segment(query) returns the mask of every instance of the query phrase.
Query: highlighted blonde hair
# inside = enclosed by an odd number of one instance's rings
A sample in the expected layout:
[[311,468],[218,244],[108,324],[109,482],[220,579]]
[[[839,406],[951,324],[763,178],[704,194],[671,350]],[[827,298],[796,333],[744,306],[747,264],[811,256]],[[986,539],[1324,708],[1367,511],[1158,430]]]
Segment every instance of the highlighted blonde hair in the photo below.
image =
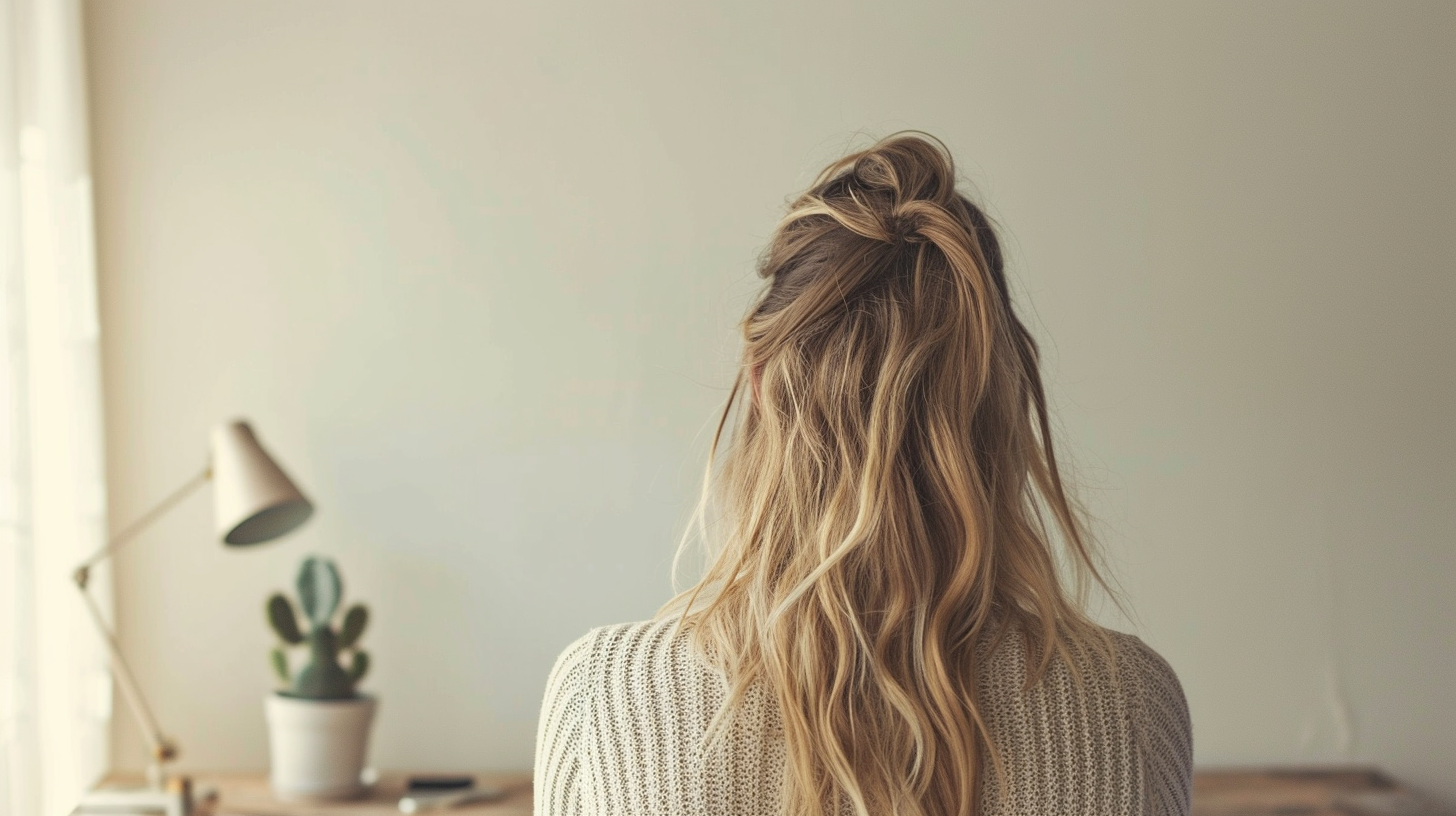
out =
[[[1107,589],[1080,512],[1064,488],[1054,451],[1036,344],[1011,307],[999,245],[986,216],[956,189],[955,167],[943,144],[903,133],[835,162],[791,206],[763,255],[759,272],[768,285],[745,319],[742,366],[715,435],[697,530],[710,506],[717,508],[716,554],[699,583],[676,598],[661,614],[678,614],[699,647],[722,665],[734,689],[717,726],[753,683],[762,683],[780,707],[788,756],[784,809],[795,816],[838,814],[970,815],[979,812],[981,770],[1003,766],[977,702],[977,644],[985,637],[995,644],[1014,626],[1024,634],[1034,684],[1055,657],[1091,650],[1112,660],[1112,642],[1082,611],[1089,576]],[[713,467],[731,414],[736,424],[716,478]],[[1069,592],[1057,564],[1074,574]]]

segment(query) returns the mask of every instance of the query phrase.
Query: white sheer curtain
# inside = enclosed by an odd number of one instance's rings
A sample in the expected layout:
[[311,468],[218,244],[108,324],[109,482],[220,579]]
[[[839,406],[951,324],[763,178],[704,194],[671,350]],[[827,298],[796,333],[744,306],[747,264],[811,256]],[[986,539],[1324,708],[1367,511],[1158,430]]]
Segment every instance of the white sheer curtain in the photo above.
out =
[[[79,11],[77,0],[0,0],[0,816],[49,816],[68,813],[78,794],[106,769],[111,692],[102,645],[68,576],[73,565],[103,544],[106,529],[98,341],[91,198]],[[105,609],[109,609],[109,574],[92,577]]]

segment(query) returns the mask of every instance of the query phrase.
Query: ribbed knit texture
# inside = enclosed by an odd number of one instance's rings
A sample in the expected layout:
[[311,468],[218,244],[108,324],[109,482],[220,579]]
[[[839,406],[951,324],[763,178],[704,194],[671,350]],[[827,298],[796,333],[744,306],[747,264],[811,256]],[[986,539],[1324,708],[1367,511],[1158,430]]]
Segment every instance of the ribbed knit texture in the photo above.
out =
[[[539,816],[658,816],[779,816],[786,756],[776,703],[761,688],[750,691],[722,739],[704,749],[702,737],[730,690],[723,676],[695,655],[684,633],[674,633],[670,620],[596,628],[564,650],[551,671],[541,712],[535,760],[535,813]],[[1037,686],[1026,692],[1026,647],[1014,631],[991,656],[982,654],[979,703],[1006,765],[1008,796],[1003,798],[988,765],[983,773],[982,814],[989,816],[1178,816],[1190,812],[1192,769],[1192,728],[1181,685],[1168,663],[1136,636],[1112,632],[1118,651],[1118,678],[1093,660],[1078,665],[1085,686],[1079,694],[1066,663],[1056,660]]]

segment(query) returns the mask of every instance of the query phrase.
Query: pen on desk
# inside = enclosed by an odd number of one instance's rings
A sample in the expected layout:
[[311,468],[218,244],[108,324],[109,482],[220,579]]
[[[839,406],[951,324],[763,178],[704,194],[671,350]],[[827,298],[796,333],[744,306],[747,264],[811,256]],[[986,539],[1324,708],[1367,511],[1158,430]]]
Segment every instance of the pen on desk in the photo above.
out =
[[496,798],[503,794],[502,789],[490,787],[480,787],[455,793],[435,794],[424,794],[416,793],[402,797],[399,801],[399,810],[404,813],[414,813],[430,810],[448,808],[472,802]]

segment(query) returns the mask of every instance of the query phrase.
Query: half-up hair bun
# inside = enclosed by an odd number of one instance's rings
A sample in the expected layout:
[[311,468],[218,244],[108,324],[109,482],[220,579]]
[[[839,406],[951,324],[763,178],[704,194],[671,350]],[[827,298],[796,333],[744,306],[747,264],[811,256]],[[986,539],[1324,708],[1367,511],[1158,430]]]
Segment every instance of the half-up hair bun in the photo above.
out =
[[[989,369],[990,338],[1006,330],[1012,318],[999,245],[987,216],[957,189],[956,166],[945,144],[925,134],[908,132],[894,135],[827,165],[810,188],[794,199],[761,260],[759,274],[774,281],[754,315],[782,314],[774,323],[788,332],[807,326],[870,291],[889,287],[916,318],[934,313],[942,321],[969,319],[985,342],[977,343],[977,371]],[[747,334],[752,339],[769,326],[750,315]]]
[[797,204],[821,203],[847,217],[846,227],[865,237],[889,243],[917,243],[928,240],[920,229],[926,222],[940,216],[949,217],[951,210],[956,209],[956,174],[953,160],[944,145],[938,141],[916,134],[902,134],[885,139],[871,148],[846,157],[826,168]]

